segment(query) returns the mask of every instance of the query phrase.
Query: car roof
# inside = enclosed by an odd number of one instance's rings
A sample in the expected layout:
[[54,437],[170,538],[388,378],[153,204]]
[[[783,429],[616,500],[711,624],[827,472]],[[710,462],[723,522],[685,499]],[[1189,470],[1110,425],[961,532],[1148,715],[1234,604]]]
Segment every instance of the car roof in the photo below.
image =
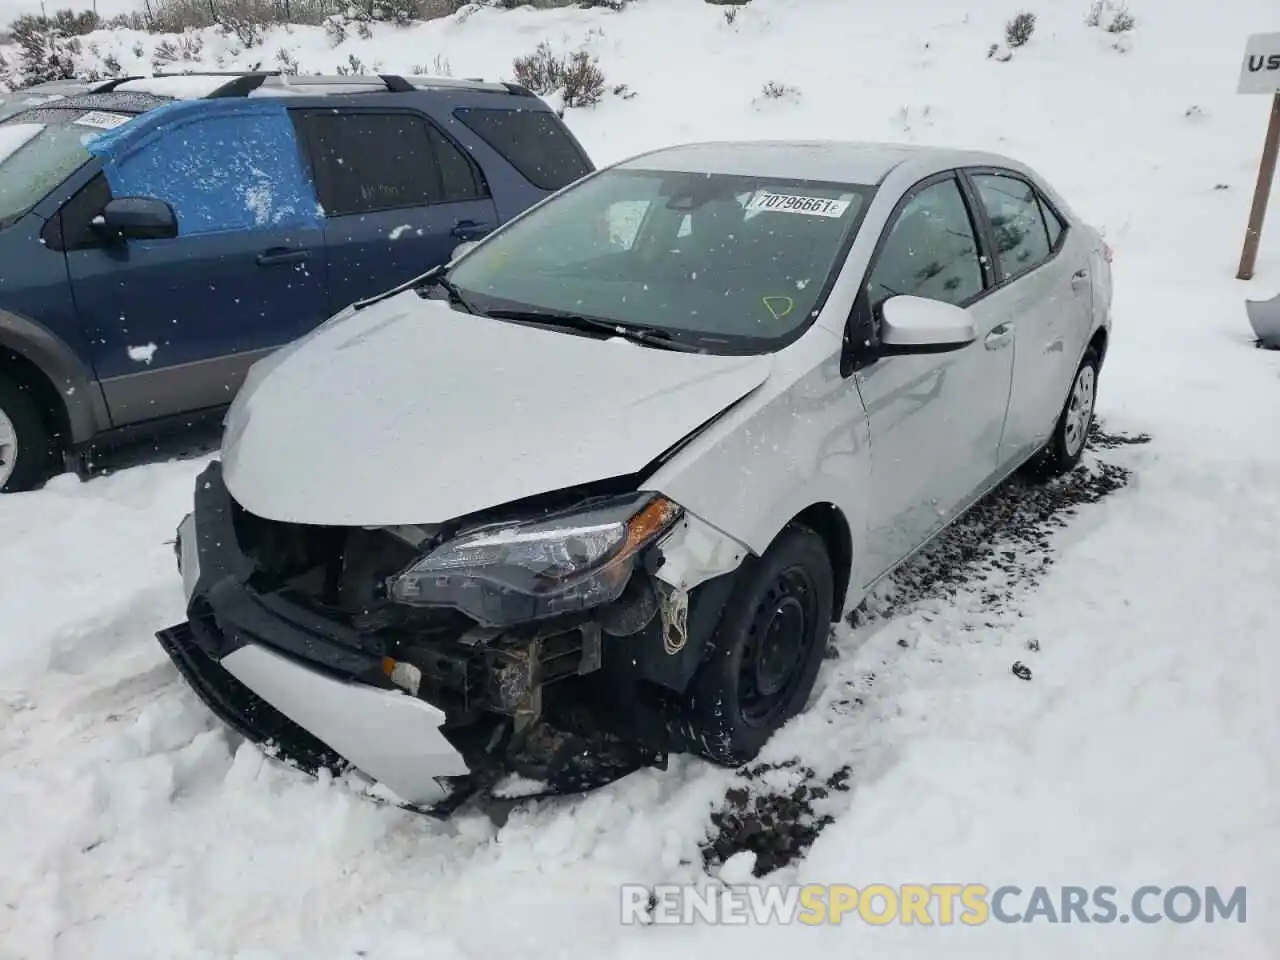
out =
[[171,102],[171,99],[147,94],[110,91],[112,92],[75,94],[30,105],[27,109],[34,110],[72,110],[76,111],[97,110],[106,110],[125,113],[142,113]]
[[32,107],[60,101],[70,97],[112,90],[119,84],[121,80],[59,79],[36,84],[7,93],[0,93],[0,109],[7,115]]
[[770,141],[759,140],[701,142],[666,147],[634,157],[617,165],[623,168],[730,175],[759,176],[877,186],[894,169],[907,161],[924,161],[938,169],[960,166],[989,165],[1008,165],[1011,161],[994,154],[921,145],[880,142],[821,140]]
[[100,87],[106,87],[110,85],[110,81],[96,81],[84,79],[60,79],[38,83],[22,89],[17,93],[26,94],[37,94],[44,95],[91,92]]
[[81,79],[63,79],[63,81],[46,81],[42,83],[33,83],[30,87],[23,88],[22,93],[85,93],[100,85],[92,81],[81,81]]

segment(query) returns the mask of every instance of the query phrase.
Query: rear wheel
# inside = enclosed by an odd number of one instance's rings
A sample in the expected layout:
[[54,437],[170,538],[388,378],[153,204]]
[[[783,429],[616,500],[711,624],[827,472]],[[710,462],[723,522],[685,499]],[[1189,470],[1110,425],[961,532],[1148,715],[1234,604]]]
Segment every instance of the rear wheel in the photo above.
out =
[[813,688],[831,628],[834,585],[829,556],[819,535],[797,524],[786,529],[763,556],[746,560],[711,642],[711,651],[692,682],[680,730],[688,748],[718,763],[731,766],[750,761],[785,722],[802,710]]
[[45,481],[52,472],[54,446],[53,441],[30,391],[4,378],[0,378],[0,493],[16,492],[33,489]]
[[1043,453],[1041,471],[1051,476],[1064,473],[1074,468],[1080,461],[1086,445],[1089,430],[1093,422],[1099,364],[1097,352],[1091,347],[1086,352],[1078,369],[1053,434]]

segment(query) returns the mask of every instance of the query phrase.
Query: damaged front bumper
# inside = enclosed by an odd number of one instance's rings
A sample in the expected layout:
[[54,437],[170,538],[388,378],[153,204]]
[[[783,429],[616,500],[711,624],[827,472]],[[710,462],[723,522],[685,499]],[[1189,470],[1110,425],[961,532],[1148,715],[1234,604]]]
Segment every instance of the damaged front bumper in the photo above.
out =
[[[187,621],[156,635],[167,653],[209,708],[237,732],[312,773],[355,769],[415,809],[443,814],[509,772],[543,780],[551,793],[592,788],[645,765],[662,765],[670,745],[670,708],[698,665],[744,550],[729,545],[694,518],[684,518],[653,561],[659,575],[644,572],[612,609],[589,611],[507,631],[484,627],[455,611],[409,611],[362,600],[340,610],[315,601],[294,577],[274,576],[245,538],[246,513],[229,496],[216,461],[197,479],[195,511],[182,521],[175,546],[187,601]],[[371,584],[387,572],[370,570],[354,546],[337,550],[347,578]],[[365,538],[379,534],[355,530],[342,535]],[[313,527],[307,535],[328,536],[330,531]]]
[[398,691],[381,690],[366,685],[335,680],[260,645],[248,644],[225,657],[220,664],[233,676],[290,719],[300,725],[401,798],[419,805],[433,805],[447,798],[451,791],[441,783],[442,778],[464,776],[470,772],[461,754],[439,732],[446,718],[444,712],[420,699]]
[[[439,732],[446,719],[445,711],[403,691],[347,680],[269,647],[266,638],[315,653],[328,641],[326,661],[367,675],[374,661],[335,639],[262,612],[255,616],[249,591],[240,590],[219,618],[209,598],[216,583],[235,583],[234,552],[219,548],[225,537],[235,538],[227,516],[229,503],[214,503],[225,490],[219,486],[204,498],[204,509],[183,518],[175,545],[191,620],[158,633],[158,639],[187,681],[211,710],[240,734],[257,743],[286,746],[287,754],[308,772],[351,765],[410,805],[429,807],[447,800],[457,789],[445,778],[466,778],[471,772],[461,753]],[[210,571],[202,570],[201,553],[214,561]],[[203,538],[197,525],[200,514],[209,528]]]

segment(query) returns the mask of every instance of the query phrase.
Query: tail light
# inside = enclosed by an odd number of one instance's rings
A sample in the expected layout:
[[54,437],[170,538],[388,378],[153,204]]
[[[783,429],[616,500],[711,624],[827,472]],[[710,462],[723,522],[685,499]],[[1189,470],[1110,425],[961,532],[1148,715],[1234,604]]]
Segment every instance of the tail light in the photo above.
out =
[[1103,241],[1102,246],[1102,253],[1105,260],[1110,265],[1113,261],[1114,252],[1110,245]]

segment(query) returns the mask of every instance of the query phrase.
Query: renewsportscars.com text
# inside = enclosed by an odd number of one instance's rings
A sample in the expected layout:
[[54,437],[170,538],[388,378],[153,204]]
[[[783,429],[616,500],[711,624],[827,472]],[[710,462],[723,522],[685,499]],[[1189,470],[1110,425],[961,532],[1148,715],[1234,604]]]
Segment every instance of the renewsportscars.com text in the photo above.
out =
[[924,884],[819,885],[720,887],[624,885],[621,890],[621,922],[625,924],[799,924],[816,925],[845,923],[979,926],[993,922],[1004,924],[1125,924],[1246,922],[1246,887],[1141,886],[1126,894],[1111,886],[1034,886],[934,883]]

